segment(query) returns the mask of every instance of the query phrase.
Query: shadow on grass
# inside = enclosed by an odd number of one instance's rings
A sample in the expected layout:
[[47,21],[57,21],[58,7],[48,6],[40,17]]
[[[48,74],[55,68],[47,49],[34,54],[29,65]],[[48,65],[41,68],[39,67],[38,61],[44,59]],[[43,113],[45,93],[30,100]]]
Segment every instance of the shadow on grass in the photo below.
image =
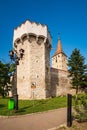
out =
[[6,107],[6,105],[2,104],[0,104],[0,108]]
[[22,113],[27,111],[25,110],[29,108],[29,107],[28,105],[27,107],[19,108],[18,113]]

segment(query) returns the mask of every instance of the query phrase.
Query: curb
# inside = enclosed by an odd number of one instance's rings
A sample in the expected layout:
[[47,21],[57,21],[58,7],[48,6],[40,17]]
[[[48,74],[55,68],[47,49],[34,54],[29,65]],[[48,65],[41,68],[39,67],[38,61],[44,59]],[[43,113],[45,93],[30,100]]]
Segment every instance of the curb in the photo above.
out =
[[60,110],[65,109],[67,108],[61,108],[57,109],[51,110],[46,111],[33,113],[21,115],[9,116],[0,116],[0,119],[4,119],[13,118],[17,118],[21,117],[30,116],[38,114],[42,114],[55,111],[56,110]]
[[59,126],[48,129],[49,130],[56,130],[60,128],[65,127],[66,129],[66,123],[60,125]]

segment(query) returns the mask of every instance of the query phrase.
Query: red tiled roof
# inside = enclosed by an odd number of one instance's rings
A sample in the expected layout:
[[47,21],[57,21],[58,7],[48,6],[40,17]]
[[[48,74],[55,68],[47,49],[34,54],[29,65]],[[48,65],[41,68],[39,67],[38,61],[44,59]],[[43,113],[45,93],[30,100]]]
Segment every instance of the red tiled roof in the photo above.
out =
[[53,56],[53,57],[61,53],[62,53],[66,56],[67,55],[63,52],[62,47],[61,41],[59,37],[58,42],[58,43],[56,51],[54,55]]

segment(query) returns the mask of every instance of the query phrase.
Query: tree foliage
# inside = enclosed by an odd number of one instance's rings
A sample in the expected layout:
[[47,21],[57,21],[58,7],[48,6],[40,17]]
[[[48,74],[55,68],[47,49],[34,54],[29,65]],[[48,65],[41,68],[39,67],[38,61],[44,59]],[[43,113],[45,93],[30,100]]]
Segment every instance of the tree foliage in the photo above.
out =
[[11,86],[10,77],[15,67],[14,68],[14,64],[6,63],[6,64],[1,62],[0,60],[0,93],[3,97],[7,95],[8,95],[8,93],[11,88]]
[[85,63],[85,58],[80,54],[80,50],[76,49],[74,49],[71,55],[68,60],[69,73],[69,77],[71,77],[72,81],[72,85],[76,90],[76,95],[78,93],[78,89],[83,85],[83,86],[86,85],[87,85],[87,83],[85,79],[87,78],[87,65]]

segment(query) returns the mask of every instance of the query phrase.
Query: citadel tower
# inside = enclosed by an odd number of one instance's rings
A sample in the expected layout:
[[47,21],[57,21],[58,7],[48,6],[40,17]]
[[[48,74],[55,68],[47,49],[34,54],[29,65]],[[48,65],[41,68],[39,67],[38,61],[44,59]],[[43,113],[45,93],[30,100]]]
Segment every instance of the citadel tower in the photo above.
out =
[[56,51],[52,58],[52,67],[57,69],[67,71],[67,57],[65,53],[63,51],[61,41],[59,37],[58,39],[58,43]]
[[[19,65],[17,67],[17,90],[19,97],[19,99],[31,99],[33,98],[33,94],[32,92],[34,89],[34,98],[37,99],[43,99],[50,96],[50,86],[51,88],[50,79],[50,59],[51,41],[51,36],[48,30],[46,25],[44,25],[38,24],[34,22],[31,22],[28,20],[20,26],[15,29],[14,32],[13,43],[13,47],[15,51],[18,54],[22,49],[23,53],[23,58],[19,61]],[[32,88],[32,85],[34,85],[34,88]]]

